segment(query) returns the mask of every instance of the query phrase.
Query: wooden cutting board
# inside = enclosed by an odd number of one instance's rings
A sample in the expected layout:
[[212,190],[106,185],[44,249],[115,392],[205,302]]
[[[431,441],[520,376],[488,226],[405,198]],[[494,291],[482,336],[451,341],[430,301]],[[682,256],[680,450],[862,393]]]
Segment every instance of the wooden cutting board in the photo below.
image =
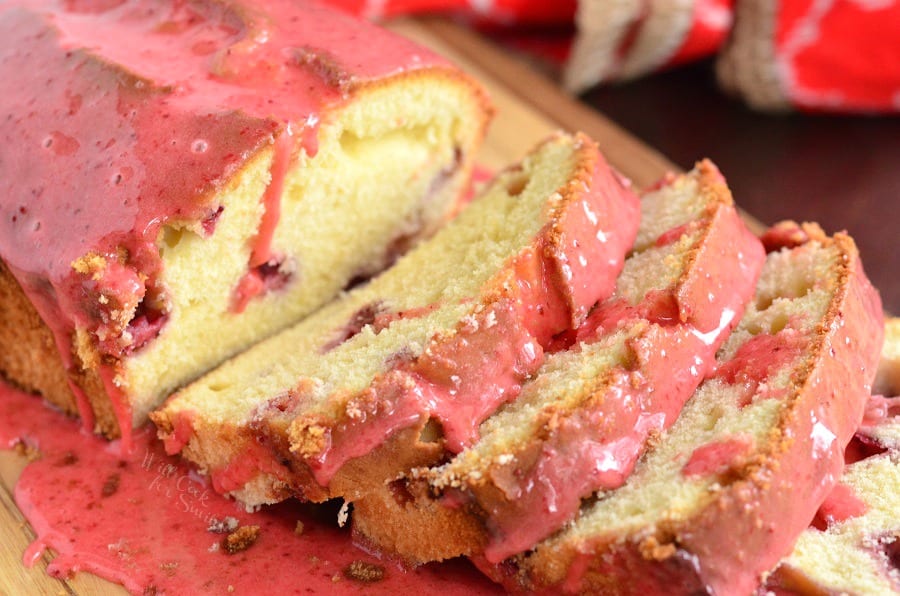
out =
[[[639,186],[649,185],[666,172],[677,170],[676,166],[593,110],[561,93],[551,81],[469,31],[439,20],[419,20],[393,22],[390,28],[444,54],[484,83],[493,98],[497,114],[486,140],[479,162],[490,169],[498,169],[520,158],[536,143],[557,129],[584,131],[597,141],[610,162]],[[12,499],[12,489],[25,461],[11,452],[0,452],[0,595],[41,594],[125,594],[122,588],[82,572],[71,580],[62,581],[47,577],[45,567],[52,556],[47,554],[31,569],[22,566],[21,555],[33,538],[33,533]]]

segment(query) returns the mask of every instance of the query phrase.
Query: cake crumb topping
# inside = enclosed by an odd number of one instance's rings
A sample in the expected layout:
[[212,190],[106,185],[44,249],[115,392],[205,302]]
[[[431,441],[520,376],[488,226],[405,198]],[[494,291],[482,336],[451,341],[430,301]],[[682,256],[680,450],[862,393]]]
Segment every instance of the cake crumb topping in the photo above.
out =
[[674,544],[670,543],[661,544],[655,537],[650,537],[641,543],[640,548],[642,556],[648,560],[663,561],[675,555],[677,549]]

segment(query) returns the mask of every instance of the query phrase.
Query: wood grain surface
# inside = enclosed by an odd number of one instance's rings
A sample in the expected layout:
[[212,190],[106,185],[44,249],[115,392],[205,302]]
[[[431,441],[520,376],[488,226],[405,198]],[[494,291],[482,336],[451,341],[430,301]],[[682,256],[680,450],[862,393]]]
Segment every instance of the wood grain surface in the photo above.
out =
[[[651,184],[668,170],[677,170],[675,165],[590,108],[563,94],[549,80],[469,31],[439,20],[393,22],[390,28],[444,54],[484,83],[488,89],[497,108],[497,114],[480,157],[480,163],[489,168],[500,168],[524,155],[530,147],[557,129],[582,130],[597,140],[610,162],[640,186]],[[0,452],[0,595],[39,594],[124,594],[123,589],[85,573],[77,574],[72,580],[62,581],[48,577],[44,569],[52,556],[46,553],[33,568],[26,568],[21,562],[22,553],[34,537],[11,495],[15,481],[25,464],[24,459],[11,452]]]

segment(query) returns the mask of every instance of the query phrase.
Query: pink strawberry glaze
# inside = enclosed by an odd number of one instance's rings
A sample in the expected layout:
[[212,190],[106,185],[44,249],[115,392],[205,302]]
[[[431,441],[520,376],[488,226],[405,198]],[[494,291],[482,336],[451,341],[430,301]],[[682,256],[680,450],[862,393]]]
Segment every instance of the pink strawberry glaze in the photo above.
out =
[[900,397],[894,396],[872,395],[867,404],[862,424],[860,430],[864,434],[869,434],[884,421],[890,418],[900,415]]
[[[135,433],[135,451],[125,455],[117,442],[111,444],[84,433],[33,397],[0,384],[0,446],[11,447],[19,441],[40,450],[41,458],[26,467],[15,488],[16,500],[38,537],[24,555],[26,564],[32,564],[46,547],[58,553],[48,567],[49,574],[65,578],[78,571],[90,572],[125,586],[132,593],[213,593],[256,593],[261,582],[276,593],[383,594],[414,593],[478,594],[495,593],[499,590],[463,563],[426,567],[407,572],[378,560],[353,545],[349,531],[337,528],[326,509],[287,503],[255,513],[248,513],[231,501],[221,498],[182,462],[166,455],[148,428]],[[262,528],[258,540],[245,551],[230,556],[219,547],[224,535],[209,532],[210,522],[231,516],[243,525],[256,525]],[[386,576],[379,582],[363,584],[346,576],[343,571],[355,560],[381,566]],[[302,535],[295,534],[297,520],[303,523]]]
[[812,525],[823,529],[833,524],[864,515],[869,508],[864,501],[858,497],[853,488],[843,483],[837,483],[820,506]]
[[659,236],[654,243],[656,247],[663,247],[678,241],[686,235],[691,233],[697,229],[699,221],[693,220],[672,228]]
[[[16,0],[0,7],[0,35],[5,48],[0,56],[0,111],[11,116],[0,121],[0,141],[16,150],[0,163],[0,255],[54,334],[64,366],[73,368],[71,336],[76,326],[117,338],[124,330],[111,325],[93,293],[133,284],[132,293],[118,297],[139,300],[160,274],[161,262],[155,242],[164,224],[207,220],[218,211],[214,193],[254,154],[273,143],[292,124],[307,154],[315,154],[317,124],[358,86],[372,80],[444,62],[409,42],[309,1],[275,0],[244,5],[213,0],[165,4],[140,0],[94,4]],[[266,260],[284,162],[278,159],[254,258]],[[104,270],[100,283],[71,269],[72,262],[92,251],[122,265]],[[123,433],[131,424],[130,409],[107,381]],[[78,404],[86,425],[92,421],[87,400],[79,396]],[[123,346],[101,346],[117,358]]]
[[774,334],[762,333],[751,338],[740,346],[732,358],[718,366],[713,377],[732,385],[740,386],[742,391],[740,406],[746,406],[754,400],[776,397],[769,390],[759,391],[760,385],[766,381],[772,372],[782,369],[802,355],[810,340],[809,335],[788,325]]
[[[647,327],[627,341],[637,360],[632,369],[617,368],[595,387],[584,389],[591,394],[574,410],[560,413],[538,444],[538,454],[524,467],[503,475],[502,498],[475,490],[473,495],[488,515],[492,536],[483,554],[489,563],[498,563],[515,554],[527,550],[575,516],[583,498],[599,490],[613,489],[621,485],[630,473],[650,434],[671,426],[685,402],[715,364],[715,352],[739,320],[765,259],[761,243],[745,227],[734,208],[720,208],[704,237],[704,247],[681,284],[669,292],[651,291],[634,307],[619,299],[611,299],[597,307],[576,335],[579,341],[597,342],[618,330]],[[669,230],[660,236],[670,243],[674,234]],[[678,226],[682,233],[691,233],[692,226]]]
[[680,472],[686,477],[695,477],[721,473],[737,462],[740,457],[749,452],[753,445],[752,439],[748,437],[732,437],[703,445],[695,449]]
[[488,303],[484,310],[461,322],[450,338],[439,336],[432,340],[422,356],[411,362],[402,364],[376,379],[370,389],[350,401],[346,409],[363,413],[359,416],[345,416],[336,424],[318,419],[299,422],[318,424],[328,429],[325,446],[319,453],[304,460],[321,486],[326,486],[347,461],[372,452],[396,432],[432,418],[441,424],[447,449],[456,453],[477,438],[477,426],[502,404],[516,398],[524,380],[542,364],[544,348],[550,345],[554,336],[583,322],[590,307],[611,293],[627,252],[636,235],[639,217],[639,202],[628,181],[613,171],[597,151],[589,185],[578,190],[580,196],[570,197],[553,208],[560,210],[533,244],[518,254],[507,266],[512,270],[508,286],[513,294]]
[[[287,126],[278,136],[273,145],[274,151],[271,169],[271,180],[263,196],[264,213],[255,240],[249,263],[249,270],[236,288],[233,309],[235,313],[242,313],[251,299],[265,289],[265,284],[259,271],[260,267],[268,262],[272,256],[271,244],[280,216],[281,197],[283,192],[284,181],[289,169],[294,143],[292,138],[291,127]],[[313,156],[314,152],[310,154],[310,149],[306,148],[307,153]]]

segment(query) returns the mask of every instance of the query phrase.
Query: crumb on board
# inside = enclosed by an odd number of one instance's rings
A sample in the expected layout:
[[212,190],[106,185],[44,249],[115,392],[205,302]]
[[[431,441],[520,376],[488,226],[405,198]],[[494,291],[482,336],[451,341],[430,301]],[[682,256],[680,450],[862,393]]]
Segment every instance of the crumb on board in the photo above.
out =
[[77,455],[71,451],[66,451],[60,459],[57,465],[61,467],[65,467],[74,465],[78,463],[79,459]]
[[13,448],[16,454],[25,458],[29,462],[33,462],[41,457],[39,450],[22,439],[18,439],[15,443]]
[[294,532],[295,536],[302,536],[302,535],[304,531],[305,527],[303,522],[298,520],[295,527]]
[[102,497],[109,497],[113,495],[118,491],[121,479],[119,473],[113,473],[107,477],[102,487],[101,491]]
[[670,543],[659,543],[655,537],[649,537],[640,544],[640,551],[642,556],[647,560],[662,561],[669,559],[675,555],[677,550],[674,544]]
[[349,502],[344,501],[338,513],[337,518],[337,522],[339,527],[344,527],[348,520],[349,516]]
[[228,554],[235,554],[246,550],[254,544],[259,537],[260,533],[260,526],[242,526],[227,535],[222,542],[222,546]]
[[364,583],[373,583],[383,580],[385,575],[385,568],[381,565],[375,564],[360,560],[357,560],[350,563],[344,570],[344,574],[347,578]]
[[235,517],[227,516],[220,520],[220,519],[213,517],[209,520],[209,524],[207,528],[208,532],[221,534],[234,532],[239,527],[239,522]]

